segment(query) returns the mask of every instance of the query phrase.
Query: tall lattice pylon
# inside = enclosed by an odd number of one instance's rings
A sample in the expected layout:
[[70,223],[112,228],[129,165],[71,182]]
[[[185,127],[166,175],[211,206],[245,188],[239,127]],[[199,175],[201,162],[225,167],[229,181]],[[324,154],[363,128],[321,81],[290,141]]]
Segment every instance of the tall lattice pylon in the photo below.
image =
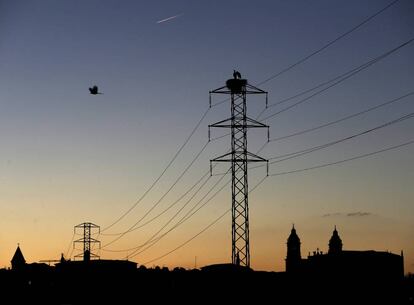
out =
[[78,239],[73,242],[73,247],[75,248],[76,243],[82,243],[83,245],[83,253],[74,256],[75,259],[83,256],[83,260],[87,262],[88,260],[89,262],[91,258],[94,258],[99,259],[99,256],[91,252],[91,244],[98,243],[100,249],[100,241],[91,237],[92,231],[92,230],[96,230],[99,235],[100,231],[100,227],[94,224],[89,222],[85,222],[78,225],[74,227],[74,233],[77,234],[79,229],[83,229],[83,238]]
[[242,79],[239,72],[234,71],[233,78],[226,81],[226,85],[210,92],[210,107],[211,105],[211,94],[221,94],[230,95],[231,111],[231,117],[211,125],[209,125],[209,136],[211,127],[231,128],[231,151],[210,161],[210,169],[212,162],[231,162],[232,186],[232,264],[250,267],[249,223],[248,196],[248,162],[267,162],[269,161],[248,151],[247,146],[247,132],[248,128],[269,128],[268,126],[248,117],[247,118],[246,98],[248,94],[265,94],[267,103],[267,92],[249,84],[246,79]]

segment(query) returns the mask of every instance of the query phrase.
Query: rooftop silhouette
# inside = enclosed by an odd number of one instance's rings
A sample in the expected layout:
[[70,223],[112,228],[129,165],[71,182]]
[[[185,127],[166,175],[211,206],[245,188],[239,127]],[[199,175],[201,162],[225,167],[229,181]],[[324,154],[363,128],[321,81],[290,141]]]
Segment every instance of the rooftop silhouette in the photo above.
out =
[[[243,295],[235,295],[235,300],[243,301],[247,298],[253,298],[258,302],[275,299],[282,303],[291,303],[316,302],[320,304],[328,304],[345,302],[360,304],[373,304],[383,302],[390,304],[410,304],[409,300],[414,297],[414,278],[411,276],[403,277],[403,255],[371,250],[366,251],[342,250],[342,241],[336,226],[329,242],[329,250],[325,253],[318,249],[303,260],[300,249],[301,241],[294,225],[287,240],[286,272],[272,272],[256,271],[250,268],[236,264],[216,264],[188,270],[178,267],[172,269],[157,267],[149,268],[127,260],[108,260],[102,259],[73,261],[64,259],[63,254],[60,261],[53,266],[36,263],[26,263],[22,251],[18,245],[12,260],[13,269],[0,269],[0,286],[9,293],[2,299],[6,300],[9,295],[13,301],[19,303],[30,301],[45,304],[82,304],[86,301],[91,302],[102,302],[110,300],[125,301],[137,298],[136,290],[140,291],[143,297],[148,298],[152,301],[176,301],[191,300],[202,297],[204,301],[213,302],[222,297],[234,297],[233,293],[241,284],[244,288]],[[88,287],[80,292],[79,287]],[[103,293],[90,293],[99,291]]]
[[19,269],[23,267],[25,265],[26,261],[24,257],[20,248],[20,245],[18,245],[14,254],[11,260],[12,269]]

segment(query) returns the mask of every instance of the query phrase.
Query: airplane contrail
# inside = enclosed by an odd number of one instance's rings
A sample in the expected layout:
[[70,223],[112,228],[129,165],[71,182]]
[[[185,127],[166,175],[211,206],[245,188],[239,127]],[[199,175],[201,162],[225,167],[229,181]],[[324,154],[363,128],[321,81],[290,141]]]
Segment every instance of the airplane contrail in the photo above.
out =
[[156,22],[158,24],[174,19],[179,17],[183,15],[184,14],[179,14],[177,15],[176,15],[160,20]]

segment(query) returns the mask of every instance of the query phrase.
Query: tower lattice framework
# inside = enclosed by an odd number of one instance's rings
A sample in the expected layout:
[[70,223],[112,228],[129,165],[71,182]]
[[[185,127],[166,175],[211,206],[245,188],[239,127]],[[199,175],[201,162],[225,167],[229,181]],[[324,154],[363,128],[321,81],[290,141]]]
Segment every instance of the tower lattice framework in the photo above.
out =
[[90,261],[91,258],[94,258],[99,259],[99,256],[91,252],[92,251],[91,246],[91,244],[98,244],[100,249],[100,241],[96,239],[91,237],[93,229],[94,231],[95,229],[99,235],[100,231],[100,227],[90,222],[86,222],[78,225],[74,227],[74,234],[78,234],[79,229],[83,230],[82,235],[83,233],[83,237],[74,241],[73,244],[74,249],[76,244],[79,243],[83,244],[83,253],[74,256],[76,260],[76,258],[82,257],[84,261]]
[[253,162],[267,162],[269,161],[259,156],[248,151],[247,138],[247,132],[249,128],[269,128],[268,126],[247,116],[247,95],[252,94],[265,94],[267,103],[267,92],[249,84],[246,79],[242,79],[239,74],[234,74],[234,78],[227,80],[226,85],[210,92],[210,107],[211,105],[211,94],[219,94],[230,95],[231,117],[208,126],[210,135],[210,127],[229,128],[231,131],[231,151],[210,161],[210,169],[212,162],[231,162],[232,184],[231,186],[232,192],[232,263],[238,265],[250,267],[249,220],[248,191],[248,163]]

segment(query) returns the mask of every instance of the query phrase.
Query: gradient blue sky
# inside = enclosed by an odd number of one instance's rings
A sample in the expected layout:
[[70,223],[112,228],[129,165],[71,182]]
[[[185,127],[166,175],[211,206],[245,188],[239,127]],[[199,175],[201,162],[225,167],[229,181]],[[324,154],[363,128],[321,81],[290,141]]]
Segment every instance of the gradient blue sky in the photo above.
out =
[[[0,1],[0,216],[0,266],[7,266],[18,242],[28,261],[59,257],[67,248],[72,236],[73,226],[87,220],[106,227],[131,206],[157,177],[189,134],[208,106],[208,91],[222,86],[235,68],[254,85],[276,73],[327,43],[385,6],[389,1],[67,1],[5,1]],[[293,222],[302,240],[302,255],[319,248],[325,251],[334,225],[338,227],[345,249],[372,249],[397,253],[404,249],[406,271],[414,272],[414,157],[414,145],[334,167],[267,179],[250,197],[251,251],[253,269],[284,271],[285,243]],[[269,120],[272,137],[277,137],[334,120],[403,95],[414,89],[414,45],[409,45],[355,76],[305,103]],[[414,37],[414,1],[402,0],[356,31],[294,69],[260,87],[268,92],[271,103],[309,88],[378,56]],[[342,159],[396,145],[413,139],[414,123],[411,119],[334,147],[272,166],[271,173],[311,166]],[[266,157],[287,153],[341,138],[397,118],[414,110],[413,96],[403,101],[331,127],[268,145],[261,154]],[[208,231],[182,249],[154,263],[162,265],[192,267],[196,255],[199,265],[230,261],[230,214]],[[229,104],[223,104],[211,110],[183,152],[158,185],[132,213],[107,232],[119,232],[129,227],[157,201],[207,140],[207,125],[229,116]],[[163,254],[191,237],[230,207],[230,187],[223,192],[191,219],[151,249],[134,258],[139,264]],[[210,143],[206,150],[184,178],[154,211],[160,211],[172,202],[209,168],[209,159],[225,151],[229,145],[229,138]],[[143,242],[172,216],[178,206],[154,223],[127,235],[110,248],[117,249],[132,247]],[[248,133],[250,150],[256,151],[266,140],[264,131]],[[263,109],[265,101],[255,98],[250,100],[248,110],[253,118]],[[264,170],[254,170],[249,177],[251,187],[264,176]],[[97,84],[104,94],[97,96],[88,95],[88,87]],[[100,251],[103,258],[120,258],[126,255]],[[156,22],[174,15],[181,16],[162,23]],[[368,216],[346,216],[362,211]],[[213,177],[206,186],[212,186],[218,177]],[[100,236],[104,244],[112,237]],[[227,168],[218,166],[217,171],[222,172]]]

